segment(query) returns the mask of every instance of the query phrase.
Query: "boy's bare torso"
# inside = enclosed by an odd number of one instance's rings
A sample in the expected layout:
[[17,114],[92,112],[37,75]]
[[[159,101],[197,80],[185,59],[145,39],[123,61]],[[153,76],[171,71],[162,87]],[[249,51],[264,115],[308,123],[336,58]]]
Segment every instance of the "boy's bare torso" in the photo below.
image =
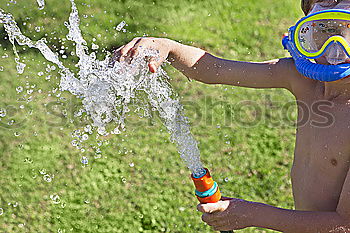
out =
[[350,164],[350,103],[342,96],[327,96],[323,83],[304,80],[302,89],[296,96],[298,103],[298,125],[296,137],[295,155],[291,174],[295,206],[297,210],[328,211],[333,211],[336,209],[342,189]]

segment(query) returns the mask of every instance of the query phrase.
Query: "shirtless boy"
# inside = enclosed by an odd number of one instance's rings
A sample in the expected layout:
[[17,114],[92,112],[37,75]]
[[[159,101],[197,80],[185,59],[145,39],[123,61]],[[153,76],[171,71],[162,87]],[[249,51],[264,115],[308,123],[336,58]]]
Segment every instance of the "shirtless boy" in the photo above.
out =
[[[118,50],[119,61],[130,60],[145,48],[158,50],[161,57],[149,59],[149,70],[154,73],[166,58],[173,66],[189,78],[208,84],[223,84],[255,88],[284,88],[290,91],[295,97],[298,103],[313,109],[316,103],[327,103],[318,105],[316,111],[312,111],[309,120],[306,124],[298,125],[296,136],[295,155],[291,172],[293,193],[295,204],[295,210],[283,209],[264,204],[232,198],[225,198],[217,203],[201,204],[196,208],[203,213],[202,219],[216,230],[222,231],[243,229],[249,227],[259,227],[283,232],[302,233],[350,232],[350,133],[350,78],[332,78],[337,81],[325,82],[317,72],[309,77],[302,72],[309,68],[302,67],[298,70],[296,60],[292,58],[286,58],[260,63],[234,61],[218,58],[201,49],[180,44],[174,41],[163,38],[136,38]],[[350,63],[350,26],[350,0],[302,0],[302,9],[306,15],[330,9],[340,9],[349,13],[342,22],[336,20],[336,26],[328,25],[329,21],[318,21],[325,23],[321,25],[316,21],[307,22],[304,26],[305,30],[300,32],[300,44],[305,54],[314,52],[311,47],[319,51],[326,40],[337,35],[343,38],[346,44],[340,45],[339,38],[328,46],[322,48],[326,51],[314,59],[317,63],[332,67]],[[324,111],[332,116],[332,124],[324,126],[313,123],[325,121],[317,111]],[[322,41],[313,41],[323,37],[328,37]],[[303,117],[300,111],[299,120]],[[345,27],[339,27],[344,22]]]

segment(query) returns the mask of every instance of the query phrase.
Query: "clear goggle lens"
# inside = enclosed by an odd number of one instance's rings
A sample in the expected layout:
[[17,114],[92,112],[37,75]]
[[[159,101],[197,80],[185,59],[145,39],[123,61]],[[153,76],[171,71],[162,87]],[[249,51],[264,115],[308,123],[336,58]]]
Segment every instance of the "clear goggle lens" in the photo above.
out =
[[348,42],[350,39],[350,21],[346,20],[334,20],[325,19],[321,20],[318,20],[306,22],[303,25],[302,24],[298,33],[298,38],[301,45],[305,51],[310,52],[315,52],[319,51],[327,40],[333,36],[343,36]]

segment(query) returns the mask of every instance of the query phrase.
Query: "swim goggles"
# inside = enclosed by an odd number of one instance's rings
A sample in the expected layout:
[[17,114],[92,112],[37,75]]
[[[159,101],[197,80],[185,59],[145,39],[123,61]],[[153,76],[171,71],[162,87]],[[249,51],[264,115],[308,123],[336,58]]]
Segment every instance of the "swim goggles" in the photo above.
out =
[[299,20],[296,25],[289,28],[289,37],[300,56],[309,59],[315,59],[324,55],[330,64],[338,64],[343,62],[350,57],[350,11],[339,9],[334,9],[330,10],[325,10],[314,13],[304,17]]

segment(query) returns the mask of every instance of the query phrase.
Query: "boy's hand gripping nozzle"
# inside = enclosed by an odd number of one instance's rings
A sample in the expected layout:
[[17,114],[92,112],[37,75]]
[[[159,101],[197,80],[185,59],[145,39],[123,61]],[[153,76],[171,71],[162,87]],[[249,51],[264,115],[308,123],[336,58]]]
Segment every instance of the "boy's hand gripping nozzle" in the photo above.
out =
[[[203,175],[199,177],[197,177],[192,174],[191,177],[193,181],[196,188],[195,193],[197,197],[197,198],[201,204],[211,203],[215,203],[219,201],[221,198],[221,194],[219,188],[217,184],[212,178],[208,169],[206,167],[205,170],[207,172]],[[223,233],[233,233],[233,231],[220,231]]]

